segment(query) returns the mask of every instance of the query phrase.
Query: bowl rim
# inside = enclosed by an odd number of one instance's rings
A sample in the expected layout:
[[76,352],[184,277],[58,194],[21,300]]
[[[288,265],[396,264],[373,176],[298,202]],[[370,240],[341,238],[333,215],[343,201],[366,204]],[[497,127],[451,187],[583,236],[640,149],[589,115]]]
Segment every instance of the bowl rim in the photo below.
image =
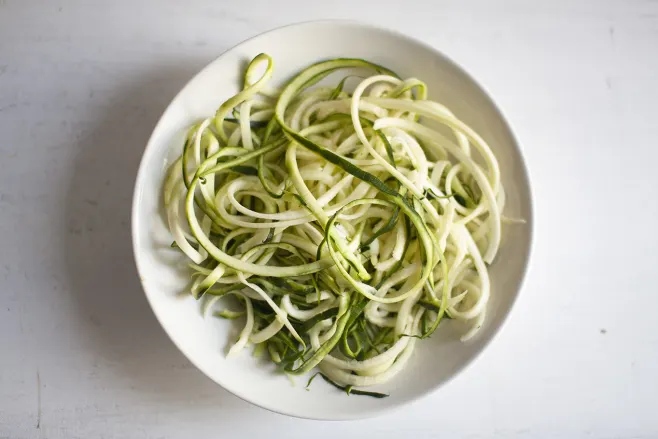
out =
[[[426,42],[396,30],[353,19],[320,19],[296,22],[268,29],[243,40],[227,49],[210,61],[187,81],[169,102],[162,112],[149,137],[141,157],[135,181],[131,206],[131,237],[134,260],[142,289],[149,305],[158,322],[171,341],[186,359],[192,363],[204,376],[231,394],[248,403],[275,413],[302,419],[329,421],[366,419],[389,413],[419,401],[456,379],[475,363],[492,344],[506,325],[516,305],[527,280],[534,247],[535,226],[534,221],[534,199],[529,170],[522,148],[517,136],[499,104],[495,101],[487,88],[473,77],[468,70],[441,51]],[[458,367],[454,373],[436,386],[428,387],[401,404],[385,406],[364,413],[359,412],[346,416],[332,416],[324,417],[310,416],[284,408],[276,407],[266,403],[254,402],[233,387],[215,379],[194,359],[187,356],[183,348],[177,343],[160,316],[156,311],[152,298],[144,282],[144,275],[137,249],[138,245],[138,203],[144,178],[146,158],[150,150],[154,148],[154,136],[163,122],[163,117],[172,105],[194,80],[231,52],[250,41],[287,28],[313,26],[318,24],[341,25],[348,25],[371,31],[383,33],[421,47],[439,57],[454,67],[475,85],[496,111],[509,135],[520,158],[521,173],[528,191],[526,227],[528,228],[528,241],[526,253],[518,284],[507,310],[501,318],[498,326],[491,329],[488,341],[466,361]]]

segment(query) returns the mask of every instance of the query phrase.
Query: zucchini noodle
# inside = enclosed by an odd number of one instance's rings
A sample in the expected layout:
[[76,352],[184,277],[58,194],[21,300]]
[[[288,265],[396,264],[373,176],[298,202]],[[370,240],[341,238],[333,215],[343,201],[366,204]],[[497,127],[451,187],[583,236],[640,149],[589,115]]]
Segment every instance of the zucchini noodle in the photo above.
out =
[[[483,324],[491,291],[487,265],[493,262],[501,242],[501,215],[505,199],[496,158],[484,139],[442,104],[427,99],[427,86],[417,78],[403,79],[390,70],[361,59],[335,59],[310,65],[279,90],[269,87],[275,70],[271,57],[260,53],[246,67],[242,90],[221,105],[214,116],[191,126],[178,159],[170,166],[163,190],[167,221],[176,249],[186,255],[191,272],[190,295],[204,301],[204,314],[214,308],[213,316],[244,320],[244,327],[227,352],[231,357],[252,344],[288,374],[306,374],[317,366],[326,381],[349,394],[383,397],[387,395],[351,388],[381,384],[391,379],[407,365],[418,339],[428,338],[445,318],[464,322],[463,342],[475,336]],[[223,296],[230,297],[239,310],[217,309]]]

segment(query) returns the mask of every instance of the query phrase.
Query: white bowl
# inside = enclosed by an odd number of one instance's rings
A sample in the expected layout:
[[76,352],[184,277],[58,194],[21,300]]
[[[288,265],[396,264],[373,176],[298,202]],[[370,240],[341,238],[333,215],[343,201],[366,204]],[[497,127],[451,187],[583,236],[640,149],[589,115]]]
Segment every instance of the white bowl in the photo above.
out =
[[[490,342],[509,313],[518,294],[526,268],[530,251],[532,215],[530,190],[525,166],[517,143],[502,114],[482,88],[462,69],[435,49],[401,34],[358,23],[341,21],[322,21],[296,24],[267,32],[242,43],[223,54],[197,74],[173,100],[154,129],[142,159],[135,187],[132,217],[134,253],[144,290],[154,312],[168,335],[189,360],[210,378],[238,397],[270,410],[294,416],[317,419],[349,419],[369,417],[399,406],[432,392],[464,369]],[[168,248],[172,240],[164,221],[161,191],[166,168],[180,150],[183,130],[196,121],[211,115],[224,100],[237,92],[245,63],[261,51],[271,55],[275,63],[275,77],[280,83],[310,63],[334,57],[359,57],[389,67],[403,77],[417,76],[428,84],[431,98],[437,98],[487,140],[499,159],[507,200],[505,212],[508,216],[524,218],[527,224],[504,227],[503,244],[490,272],[493,287],[485,325],[475,338],[465,343],[459,341],[460,332],[453,322],[443,324],[431,339],[420,342],[408,367],[391,382],[374,389],[390,393],[390,398],[378,399],[359,396],[348,396],[320,380],[314,382],[310,391],[305,390],[306,378],[298,378],[294,386],[285,376],[275,374],[267,363],[245,352],[236,358],[226,359],[225,354],[229,336],[236,336],[232,324],[213,317],[202,318],[197,300],[177,296],[184,288],[189,277],[182,271],[178,253]]]

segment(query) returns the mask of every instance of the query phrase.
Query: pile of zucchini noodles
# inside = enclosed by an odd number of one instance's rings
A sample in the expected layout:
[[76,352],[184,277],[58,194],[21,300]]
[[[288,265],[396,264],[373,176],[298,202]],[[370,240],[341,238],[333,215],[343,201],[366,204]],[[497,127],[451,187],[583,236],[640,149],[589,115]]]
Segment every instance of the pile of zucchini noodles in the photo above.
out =
[[[268,87],[274,70],[271,57],[259,53],[245,69],[243,89],[221,105],[214,116],[194,125],[188,132],[181,155],[168,171],[164,192],[168,223],[176,247],[191,260],[191,294],[219,317],[232,319],[244,316],[244,326],[228,353],[233,356],[250,344],[290,374],[305,374],[317,366],[326,380],[350,393],[385,396],[352,388],[384,383],[404,369],[418,339],[429,337],[444,319],[459,319],[469,325],[461,340],[472,338],[483,323],[491,288],[486,265],[495,258],[501,240],[501,213],[505,199],[496,158],[483,139],[442,104],[427,99],[427,87],[418,79],[400,79],[393,71],[360,59],[335,59],[310,65],[278,91]],[[347,75],[329,87],[317,84],[332,73],[346,74],[357,69],[366,76]],[[345,91],[348,83],[357,84],[352,93]],[[216,300],[230,295],[230,302]],[[220,304],[233,308],[218,310]]]

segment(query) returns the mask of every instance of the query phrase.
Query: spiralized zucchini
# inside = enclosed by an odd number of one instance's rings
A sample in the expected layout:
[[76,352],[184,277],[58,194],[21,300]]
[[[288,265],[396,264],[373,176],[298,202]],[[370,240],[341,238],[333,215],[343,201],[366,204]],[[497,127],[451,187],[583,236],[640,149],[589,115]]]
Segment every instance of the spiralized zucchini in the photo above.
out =
[[[444,319],[462,320],[471,328],[460,338],[465,341],[476,335],[484,321],[491,288],[486,264],[493,262],[501,241],[501,214],[505,200],[496,158],[484,140],[445,106],[427,99],[427,86],[417,78],[401,79],[387,68],[359,59],[336,59],[313,64],[294,77],[281,91],[268,88],[273,74],[273,60],[261,53],[246,67],[243,89],[221,105],[213,117],[201,121],[189,129],[180,156],[170,167],[163,190],[168,222],[175,246],[191,260],[191,296],[204,300],[204,307],[220,318],[244,318],[244,327],[228,352],[233,356],[252,343],[288,374],[305,374],[318,366],[325,380],[353,395],[386,396],[351,388],[386,383],[406,366],[418,339],[429,337]],[[232,296],[236,310],[217,309],[220,297]]]

